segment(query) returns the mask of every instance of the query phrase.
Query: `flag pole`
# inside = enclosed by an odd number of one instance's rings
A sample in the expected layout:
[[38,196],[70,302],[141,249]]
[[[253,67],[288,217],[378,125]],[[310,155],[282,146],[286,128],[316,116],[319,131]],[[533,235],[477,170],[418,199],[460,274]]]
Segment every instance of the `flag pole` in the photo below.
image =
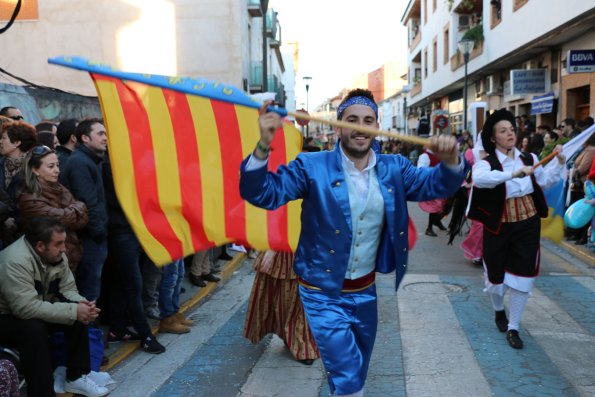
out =
[[406,135],[379,130],[369,127],[337,120],[329,120],[311,116],[303,112],[287,112],[287,115],[291,116],[297,119],[306,120],[310,122],[318,122],[340,128],[346,128],[374,135],[378,135],[420,145],[425,145],[429,143],[429,139],[416,136]]
[[533,166],[533,169],[535,169],[540,166],[543,165],[548,162],[554,157],[558,155],[559,153],[558,151],[554,151],[545,157],[543,159]]

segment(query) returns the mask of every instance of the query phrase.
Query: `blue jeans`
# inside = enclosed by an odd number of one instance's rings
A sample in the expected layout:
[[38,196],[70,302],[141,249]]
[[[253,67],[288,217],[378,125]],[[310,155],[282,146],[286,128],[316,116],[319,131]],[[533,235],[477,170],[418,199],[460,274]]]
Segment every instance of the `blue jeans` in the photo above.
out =
[[91,239],[87,237],[82,238],[83,248],[83,256],[81,261],[76,270],[76,283],[79,294],[90,301],[96,301],[100,295],[101,285],[101,277],[104,264],[107,257],[107,240],[101,243],[97,243]]
[[114,277],[113,284],[109,287],[110,317],[110,330],[120,333],[124,332],[129,320],[134,329],[143,337],[150,335],[151,331],[144,313],[142,299],[142,290],[143,284],[140,267],[140,260],[142,252],[139,241],[132,232],[109,235],[109,249],[113,257]]
[[162,279],[160,284],[159,303],[160,314],[162,318],[170,317],[171,316],[179,311],[179,301],[182,283],[185,271],[183,258],[163,267]]

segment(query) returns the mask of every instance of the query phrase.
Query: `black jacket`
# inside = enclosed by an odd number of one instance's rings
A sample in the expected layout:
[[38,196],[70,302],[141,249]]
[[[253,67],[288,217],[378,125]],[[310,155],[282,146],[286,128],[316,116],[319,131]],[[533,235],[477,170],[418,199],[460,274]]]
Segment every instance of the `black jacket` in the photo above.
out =
[[94,153],[84,145],[79,145],[70,157],[64,167],[62,167],[60,175],[60,182],[73,194],[75,198],[85,203],[88,210],[89,221],[86,227],[79,232],[80,237],[87,237],[92,239],[99,244],[107,239],[107,218],[106,201],[103,182],[102,171],[102,166],[103,158]]

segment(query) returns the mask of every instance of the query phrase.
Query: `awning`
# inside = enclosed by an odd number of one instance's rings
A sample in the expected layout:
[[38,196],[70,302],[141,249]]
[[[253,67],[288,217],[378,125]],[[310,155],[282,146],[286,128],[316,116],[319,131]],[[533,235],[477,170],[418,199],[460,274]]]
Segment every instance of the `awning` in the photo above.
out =
[[553,106],[555,97],[553,92],[551,92],[546,94],[538,96],[534,96],[531,101],[531,114],[534,115],[538,114],[551,113],[553,110]]

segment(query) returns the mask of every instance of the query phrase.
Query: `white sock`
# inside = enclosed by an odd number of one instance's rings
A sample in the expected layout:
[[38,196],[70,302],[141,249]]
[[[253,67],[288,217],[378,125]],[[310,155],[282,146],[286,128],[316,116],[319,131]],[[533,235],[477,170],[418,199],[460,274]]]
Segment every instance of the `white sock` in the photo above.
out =
[[528,299],[528,292],[523,292],[512,288],[510,289],[509,306],[509,319],[508,330],[518,330],[520,322],[521,317]]
[[497,294],[493,293],[489,293],[493,307],[495,311],[500,311],[504,310],[504,296],[502,295]]

